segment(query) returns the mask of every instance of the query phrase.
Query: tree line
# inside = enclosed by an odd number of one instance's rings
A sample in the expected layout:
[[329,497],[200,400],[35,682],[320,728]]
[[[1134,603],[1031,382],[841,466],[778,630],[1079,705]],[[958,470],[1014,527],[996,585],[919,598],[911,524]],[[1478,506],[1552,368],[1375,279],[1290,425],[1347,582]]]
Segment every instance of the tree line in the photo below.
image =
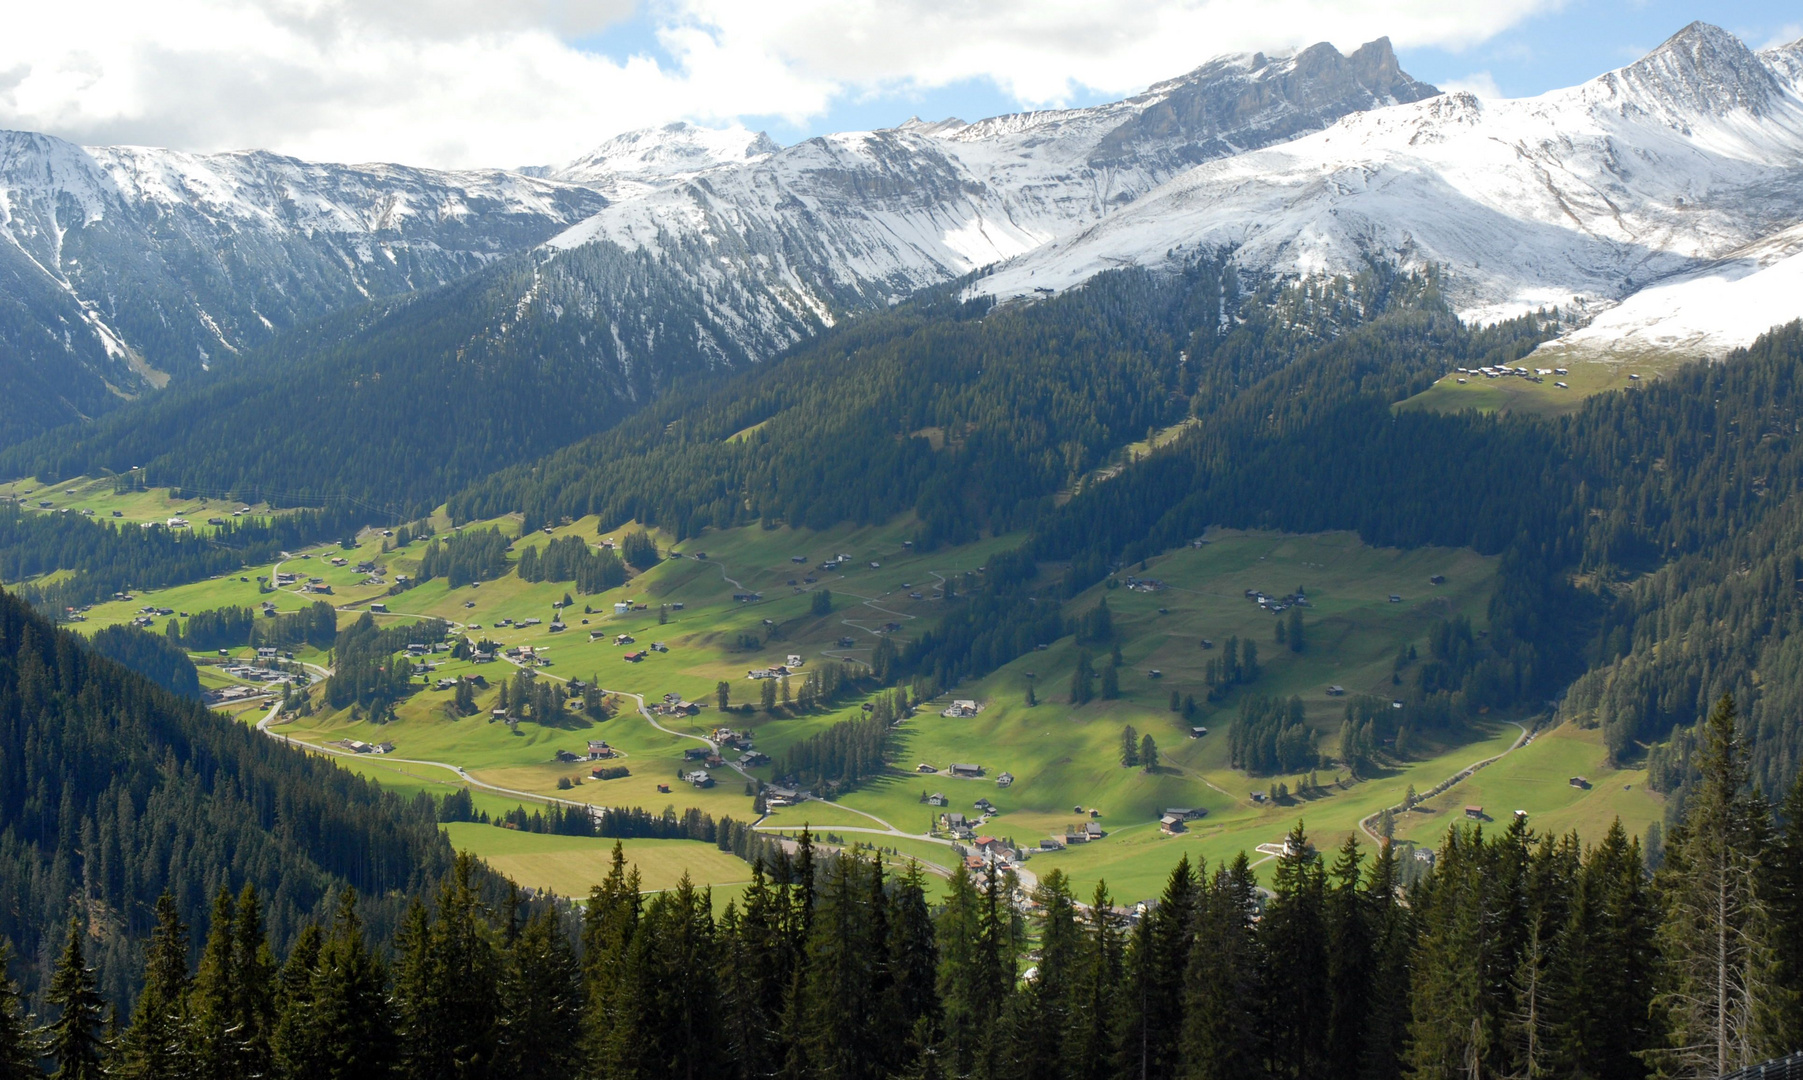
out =
[[157,903],[136,1008],[111,1028],[82,951],[89,938],[79,920],[69,924],[37,1034],[14,998],[0,998],[0,1062],[32,1062],[42,1053],[66,1077],[375,1077],[712,1078],[1207,1080],[1506,1076],[1715,1077],[1790,1050],[1803,1035],[1803,784],[1776,813],[1751,787],[1732,700],[1724,698],[1707,719],[1697,783],[1657,862],[1617,825],[1587,848],[1574,835],[1539,835],[1521,818],[1500,829],[1453,826],[1424,872],[1408,872],[1390,844],[1368,853],[1354,838],[1321,853],[1298,822],[1262,889],[1245,854],[1212,868],[1180,860],[1159,895],[1122,907],[1102,884],[1081,903],[1061,870],[1047,872],[1027,899],[1013,874],[956,867],[942,902],[930,902],[918,865],[897,874],[871,851],[819,852],[809,837],[758,853],[747,888],[717,916],[710,893],[688,883],[647,896],[618,844],[608,873],[579,909],[527,908],[515,894],[485,897],[464,857],[427,902],[414,900],[390,935],[368,933],[352,892],[302,929],[280,963],[263,933],[258,893],[218,894],[198,965],[172,898]]
[[286,952],[306,922],[329,915],[337,895],[352,887],[363,895],[362,916],[385,933],[396,924],[403,892],[442,877],[452,861],[430,801],[404,801],[325,761],[309,757],[151,683],[44,620],[16,597],[0,592],[0,935],[17,947],[12,971],[32,1000],[40,1002],[61,943],[59,932],[73,909],[105,918],[86,958],[104,998],[126,1004],[140,975],[141,950],[153,927],[152,900],[167,890],[184,922],[203,922],[218,887],[255,885],[264,905],[263,919],[275,948]]
[[239,517],[207,529],[169,529],[159,522],[143,529],[134,523],[89,520],[79,515],[29,511],[12,502],[0,502],[0,581],[22,582],[57,571],[73,572],[54,583],[20,590],[33,602],[52,609],[90,604],[130,589],[157,589],[240,571],[243,567],[271,561],[283,550],[357,530],[361,512],[339,504],[320,510],[296,510],[263,517]]

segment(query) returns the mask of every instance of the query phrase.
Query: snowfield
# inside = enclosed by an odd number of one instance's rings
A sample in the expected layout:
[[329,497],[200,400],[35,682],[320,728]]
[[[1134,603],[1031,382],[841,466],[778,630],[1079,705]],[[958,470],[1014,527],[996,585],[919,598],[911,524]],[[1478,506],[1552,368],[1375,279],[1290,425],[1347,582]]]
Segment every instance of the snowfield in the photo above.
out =
[[1586,84],[1528,99],[1495,101],[1456,93],[1348,116],[1321,133],[1196,167],[1094,225],[998,267],[971,291],[1005,298],[1073,287],[1111,266],[1172,266],[1202,251],[1230,249],[1243,267],[1287,275],[1354,273],[1374,258],[1413,268],[1440,265],[1450,294],[1463,317],[1485,322],[1545,306],[1598,315],[1564,347],[1593,353],[1616,346],[1635,352],[1663,344],[1715,356],[1803,313],[1803,290],[1794,289],[1803,207],[1803,43],[1756,54],[1726,31],[1695,23],[1641,61]]

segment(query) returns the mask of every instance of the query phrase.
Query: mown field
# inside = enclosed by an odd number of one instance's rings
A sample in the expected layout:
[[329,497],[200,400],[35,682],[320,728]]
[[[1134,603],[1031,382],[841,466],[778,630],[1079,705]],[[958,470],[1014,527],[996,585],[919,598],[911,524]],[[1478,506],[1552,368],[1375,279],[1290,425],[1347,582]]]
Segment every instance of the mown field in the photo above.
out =
[[[1420,409],[1442,412],[1458,412],[1471,409],[1486,413],[1503,412],[1553,416],[1576,412],[1588,397],[1610,390],[1630,389],[1659,377],[1663,370],[1676,365],[1668,355],[1642,363],[1610,362],[1536,353],[1512,366],[1568,368],[1568,376],[1545,376],[1540,384],[1521,377],[1486,378],[1480,375],[1463,376],[1468,380],[1461,384],[1457,373],[1448,373],[1428,389],[1395,405],[1397,410]],[[1564,382],[1568,386],[1561,388],[1555,383]],[[1629,378],[1631,374],[1640,376],[1639,380]]]
[[[1397,651],[1424,645],[1433,621],[1463,614],[1482,630],[1495,572],[1494,560],[1456,549],[1376,550],[1343,533],[1300,536],[1215,530],[1205,542],[1121,571],[1164,583],[1153,593],[1097,585],[1067,605],[1074,618],[1107,598],[1121,644],[1120,698],[1072,707],[1066,699],[1079,648],[1069,635],[925,706],[896,730],[891,772],[832,802],[773,811],[765,828],[833,833],[842,843],[875,843],[944,870],[957,855],[924,835],[938,812],[922,800],[937,791],[967,815],[981,796],[1002,810],[983,830],[1029,847],[1098,810],[1105,840],[1033,857],[1028,870],[1064,869],[1083,891],[1104,877],[1120,898],[1152,896],[1180,854],[1213,862],[1278,840],[1300,818],[1324,847],[1357,830],[1362,819],[1513,745],[1522,733],[1507,717],[1364,782],[1321,769],[1322,795],[1261,806],[1249,797],[1293,776],[1252,777],[1229,767],[1226,731],[1244,695],[1300,696],[1323,753],[1333,755],[1346,700],[1359,692],[1388,696]],[[468,778],[509,792],[472,787],[477,807],[494,816],[533,797],[650,809],[697,807],[717,817],[752,818],[748,778],[727,766],[705,791],[681,782],[685,751],[721,724],[753,731],[759,749],[779,760],[794,743],[858,713],[859,694],[814,712],[739,710],[757,702],[759,685],[744,675],[798,653],[806,664],[867,660],[884,632],[906,639],[946,611],[943,582],[960,589],[1017,536],[919,554],[904,545],[913,528],[907,521],[825,532],[744,528],[675,544],[680,553],[606,593],[576,596],[570,583],[521,581],[516,574],[454,589],[440,578],[394,596],[362,582],[353,565],[372,558],[394,575],[416,574],[424,541],[385,553],[380,531],[365,531],[352,551],[330,543],[294,553],[280,567],[331,584],[342,627],[381,600],[384,623],[441,616],[472,638],[535,647],[548,659],[540,679],[593,678],[616,695],[617,715],[598,723],[575,715],[559,726],[492,723],[489,714],[514,666],[434,658],[433,678],[480,673],[489,682],[472,717],[455,717],[447,693],[421,686],[383,726],[324,709],[273,729],[303,745],[349,738],[395,744],[392,755],[334,759],[396,791],[445,794]],[[1608,774],[1591,733],[1559,731],[1544,734],[1398,822],[1398,837],[1433,844],[1466,802],[1531,811],[1535,826],[1597,835],[1617,813],[1639,834],[1660,810],[1638,774]],[[540,836],[475,825],[452,827],[454,837],[528,885],[580,894],[602,871],[611,842]],[[151,602],[186,612],[271,599],[294,611],[320,598],[290,590],[259,594],[256,578],[273,577],[274,565],[93,608],[86,629],[126,620]],[[1195,718],[1210,734],[1196,739],[1169,701],[1173,692],[1203,700],[1204,637],[1222,644],[1230,635],[1257,642],[1263,675]],[[664,867],[687,858],[696,882],[742,881],[744,864],[706,845],[671,840],[656,849]],[[1305,647],[1299,653],[1275,642],[1275,618],[1244,597],[1247,589],[1278,595],[1305,590]],[[605,782],[589,779],[587,763],[559,764],[557,751],[582,752],[590,738],[607,739],[632,775]],[[1153,774],[1118,764],[1124,725],[1156,738],[1162,763]],[[647,720],[630,694],[654,704],[668,692],[706,705],[698,716]],[[1157,812],[1173,805],[1208,811],[1184,836],[1162,836]],[[594,518],[517,539],[514,552],[569,534],[599,541]],[[635,665],[611,642],[619,633],[669,646]],[[986,776],[972,781],[914,771],[921,763],[942,771],[955,761],[982,764]],[[952,696],[982,702],[976,718],[940,716]],[[550,633],[554,603],[572,594],[564,633]],[[814,589],[832,590],[831,614],[811,614]],[[713,689],[725,680],[734,709],[720,714]],[[468,525],[519,534],[517,520]],[[840,570],[821,571],[818,564],[840,553],[850,557]],[[246,723],[262,719],[266,703],[239,708]],[[1585,792],[1564,783],[1580,773],[1597,782]],[[616,616],[616,600],[647,607]],[[1095,665],[1106,662],[1106,646],[1090,646]],[[1017,779],[1004,790],[993,779],[1005,770]],[[541,625],[498,628],[531,617]],[[768,765],[750,776],[773,781]]]

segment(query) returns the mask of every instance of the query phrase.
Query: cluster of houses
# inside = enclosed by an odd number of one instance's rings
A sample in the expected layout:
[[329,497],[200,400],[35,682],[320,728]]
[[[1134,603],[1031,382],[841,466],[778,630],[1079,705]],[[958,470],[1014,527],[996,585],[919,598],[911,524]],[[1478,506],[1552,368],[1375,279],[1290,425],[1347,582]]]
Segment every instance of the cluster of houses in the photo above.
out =
[[[1563,376],[1568,374],[1568,368],[1541,368],[1511,367],[1507,365],[1496,365],[1476,368],[1456,368],[1457,374],[1461,376],[1479,376],[1489,379],[1508,377],[1520,377],[1535,382],[1542,382],[1545,376],[1556,375]],[[1463,383],[1467,382],[1467,378],[1459,378],[1458,382]]]
[[653,711],[660,715],[669,716],[694,716],[698,714],[702,706],[698,703],[687,701],[680,694],[668,693],[663,696],[661,701],[653,707]]
[[966,699],[957,699],[952,702],[950,706],[943,711],[941,715],[950,718],[967,718],[976,716],[981,711],[982,707],[980,703],[974,700]]
[[268,690],[249,686],[235,685],[203,691],[203,699],[207,705],[223,705],[268,695]]
[[1160,831],[1166,835],[1176,835],[1186,831],[1186,823],[1206,817],[1206,808],[1183,808],[1173,807],[1161,809],[1159,813]]
[[[550,660],[534,647],[527,645],[520,645],[507,648],[502,654],[506,657],[519,665],[526,666],[537,665],[550,666]],[[525,672],[530,677],[531,671]]]
[[1308,606],[1307,595],[1300,589],[1294,594],[1281,597],[1269,596],[1257,590],[1248,589],[1243,593],[1247,599],[1255,603],[1261,608],[1273,614],[1280,613],[1291,606]]
[[1126,584],[1127,588],[1131,591],[1149,593],[1158,592],[1163,590],[1167,587],[1162,580],[1153,578],[1141,578],[1134,576],[1128,576]]
[[131,621],[131,625],[140,628],[149,628],[153,626],[155,618],[174,615],[175,611],[171,608],[152,606],[145,606],[140,609],[138,614]]
[[803,658],[797,654],[789,654],[786,659],[786,663],[772,666],[767,668],[749,669],[746,678],[753,680],[778,679],[789,676],[797,672],[804,664]]
[[368,754],[383,755],[393,752],[395,748],[392,742],[370,743],[352,739],[343,739],[330,742],[324,745],[338,747],[359,754]]

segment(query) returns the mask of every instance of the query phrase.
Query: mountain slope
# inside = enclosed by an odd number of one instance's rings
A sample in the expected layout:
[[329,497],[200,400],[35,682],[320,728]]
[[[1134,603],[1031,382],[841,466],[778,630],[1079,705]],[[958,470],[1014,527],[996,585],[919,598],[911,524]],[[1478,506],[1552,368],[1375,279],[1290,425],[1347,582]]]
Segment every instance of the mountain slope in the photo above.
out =
[[[1523,100],[1485,101],[1463,93],[1347,117],[1326,131],[1277,146],[1200,166],[1095,226],[1007,264],[975,288],[1003,298],[1077,284],[1105,267],[1194,257],[1195,249],[1232,248],[1241,265],[1282,273],[1350,273],[1376,257],[1411,269],[1438,263],[1461,315],[1485,320],[1548,304],[1596,312],[1658,280],[1755,258],[1743,250],[1803,221],[1803,98],[1796,47],[1757,54],[1719,28],[1694,23],[1637,63],[1577,87]],[[1775,308],[1753,333],[1800,312]]]
[[198,155],[138,147],[84,147],[32,133],[0,132],[0,341],[6,344],[0,376],[26,396],[0,399],[0,439],[8,440],[109,408],[117,393],[135,394],[198,370],[346,305],[445,283],[537,243],[605,204],[604,196],[580,186],[497,171],[449,173],[387,165],[350,167],[306,162],[263,152]]
[[[954,120],[823,136],[611,205],[550,241],[539,288],[558,297],[557,318],[575,317],[595,327],[606,360],[630,369],[665,335],[674,334],[699,354],[722,361],[765,358],[849,313],[872,309],[1035,247],[1098,220],[1194,164],[1314,131],[1351,112],[1431,96],[1438,91],[1401,73],[1387,39],[1344,56],[1325,43],[1288,57],[1225,56],[1128,100],[1084,109],[1017,114],[969,124]],[[696,295],[706,301],[694,315],[672,320],[644,309],[637,292],[644,287]]]
[[123,1004],[142,967],[141,946],[152,929],[154,900],[165,888],[173,893],[186,923],[205,926],[215,890],[254,884],[263,897],[275,946],[284,951],[304,920],[325,915],[338,890],[353,885],[363,897],[365,919],[385,928],[398,920],[402,890],[415,890],[443,875],[453,858],[429,807],[404,803],[326,761],[298,753],[193,701],[176,697],[57,630],[16,598],[0,592],[0,936],[14,942],[28,991],[46,984],[62,928],[78,907],[92,934],[89,958],[108,997]]

